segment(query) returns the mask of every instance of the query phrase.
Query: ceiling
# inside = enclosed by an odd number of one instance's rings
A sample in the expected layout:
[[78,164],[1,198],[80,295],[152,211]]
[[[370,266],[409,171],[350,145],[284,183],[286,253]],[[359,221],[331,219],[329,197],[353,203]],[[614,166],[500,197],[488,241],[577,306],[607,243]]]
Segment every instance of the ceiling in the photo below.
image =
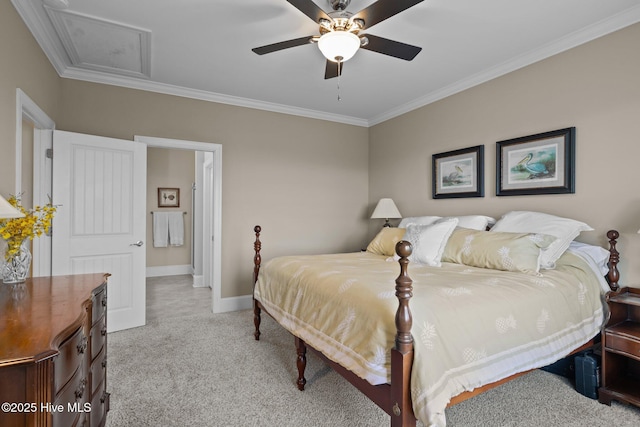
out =
[[[640,0],[426,0],[372,27],[367,33],[421,47],[422,51],[410,62],[362,49],[346,62],[340,79],[324,79],[325,60],[316,45],[304,45],[260,56],[252,52],[252,48],[291,39],[318,34],[318,25],[285,0],[11,0],[20,15],[61,77],[116,85],[363,126],[373,125],[640,21]],[[372,4],[374,0],[353,0],[347,10],[356,12]],[[327,0],[313,0],[323,11],[332,11]]]

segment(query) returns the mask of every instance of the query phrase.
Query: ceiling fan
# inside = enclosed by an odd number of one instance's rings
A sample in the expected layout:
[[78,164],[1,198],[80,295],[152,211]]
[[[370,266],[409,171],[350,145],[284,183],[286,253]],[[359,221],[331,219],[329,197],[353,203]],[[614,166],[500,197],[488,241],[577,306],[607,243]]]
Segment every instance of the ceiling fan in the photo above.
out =
[[280,42],[251,49],[257,54],[261,55],[289,48],[312,43],[317,43],[321,51],[326,58],[325,80],[339,76],[342,71],[342,64],[353,56],[360,48],[410,61],[420,52],[422,48],[369,34],[361,34],[361,32],[423,1],[424,0],[379,0],[356,13],[345,11],[352,0],[327,0],[334,11],[327,13],[320,8],[311,0],[286,0],[291,4],[319,25],[319,35],[313,35]]

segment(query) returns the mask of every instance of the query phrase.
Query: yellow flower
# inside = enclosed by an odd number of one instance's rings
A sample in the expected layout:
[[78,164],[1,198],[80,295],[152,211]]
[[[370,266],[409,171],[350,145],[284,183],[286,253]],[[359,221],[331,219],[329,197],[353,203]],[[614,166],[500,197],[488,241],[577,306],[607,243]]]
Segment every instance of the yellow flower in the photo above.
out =
[[7,201],[26,216],[22,218],[4,219],[0,220],[0,234],[3,239],[7,241],[8,248],[5,254],[5,258],[8,262],[14,256],[19,253],[20,247],[25,239],[33,240],[34,237],[38,237],[49,230],[56,208],[50,203],[43,206],[36,206],[32,209],[27,209],[22,206],[20,198],[12,195]]

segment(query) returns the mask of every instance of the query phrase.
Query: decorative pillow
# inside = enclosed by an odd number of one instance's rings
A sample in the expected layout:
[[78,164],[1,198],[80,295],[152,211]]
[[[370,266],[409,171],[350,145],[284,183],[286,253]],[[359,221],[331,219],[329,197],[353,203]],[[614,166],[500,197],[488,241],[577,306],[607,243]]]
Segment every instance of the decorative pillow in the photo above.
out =
[[476,267],[508,271],[516,271],[531,274],[539,273],[541,253],[541,249],[548,247],[556,238],[549,235],[522,233],[516,233],[484,231],[457,228],[450,237],[442,257],[442,261],[467,265]]
[[397,228],[407,228],[408,224],[429,225],[434,223],[443,217],[437,216],[421,216],[419,217],[409,217],[403,218]]
[[550,245],[542,251],[540,264],[541,268],[550,269],[555,268],[555,262],[567,249],[572,241],[583,231],[591,231],[594,229],[582,222],[567,218],[560,217],[543,213],[528,211],[513,211],[504,215],[491,229],[491,231],[529,233],[536,233],[555,236],[556,240]]
[[469,215],[465,216],[452,216],[444,217],[443,219],[453,218],[457,218],[459,220],[458,227],[470,229],[483,231],[487,230],[487,227],[493,225],[496,221],[494,218],[482,215]]
[[[458,223],[457,218],[453,218],[429,225],[409,224],[403,239],[411,243],[413,250],[409,260],[413,262],[437,267],[441,266],[441,257],[448,240]],[[396,261],[399,257],[395,255]]]
[[389,256],[393,256],[395,253],[395,244],[404,237],[406,231],[404,228],[384,227],[382,229],[370,243],[367,247],[366,251],[375,254]]

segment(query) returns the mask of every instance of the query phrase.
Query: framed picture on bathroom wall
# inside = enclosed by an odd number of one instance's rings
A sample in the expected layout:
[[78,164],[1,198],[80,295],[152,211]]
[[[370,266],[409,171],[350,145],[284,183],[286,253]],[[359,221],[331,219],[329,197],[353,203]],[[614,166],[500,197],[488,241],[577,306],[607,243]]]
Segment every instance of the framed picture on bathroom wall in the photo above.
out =
[[158,188],[158,207],[180,207],[180,188]]

